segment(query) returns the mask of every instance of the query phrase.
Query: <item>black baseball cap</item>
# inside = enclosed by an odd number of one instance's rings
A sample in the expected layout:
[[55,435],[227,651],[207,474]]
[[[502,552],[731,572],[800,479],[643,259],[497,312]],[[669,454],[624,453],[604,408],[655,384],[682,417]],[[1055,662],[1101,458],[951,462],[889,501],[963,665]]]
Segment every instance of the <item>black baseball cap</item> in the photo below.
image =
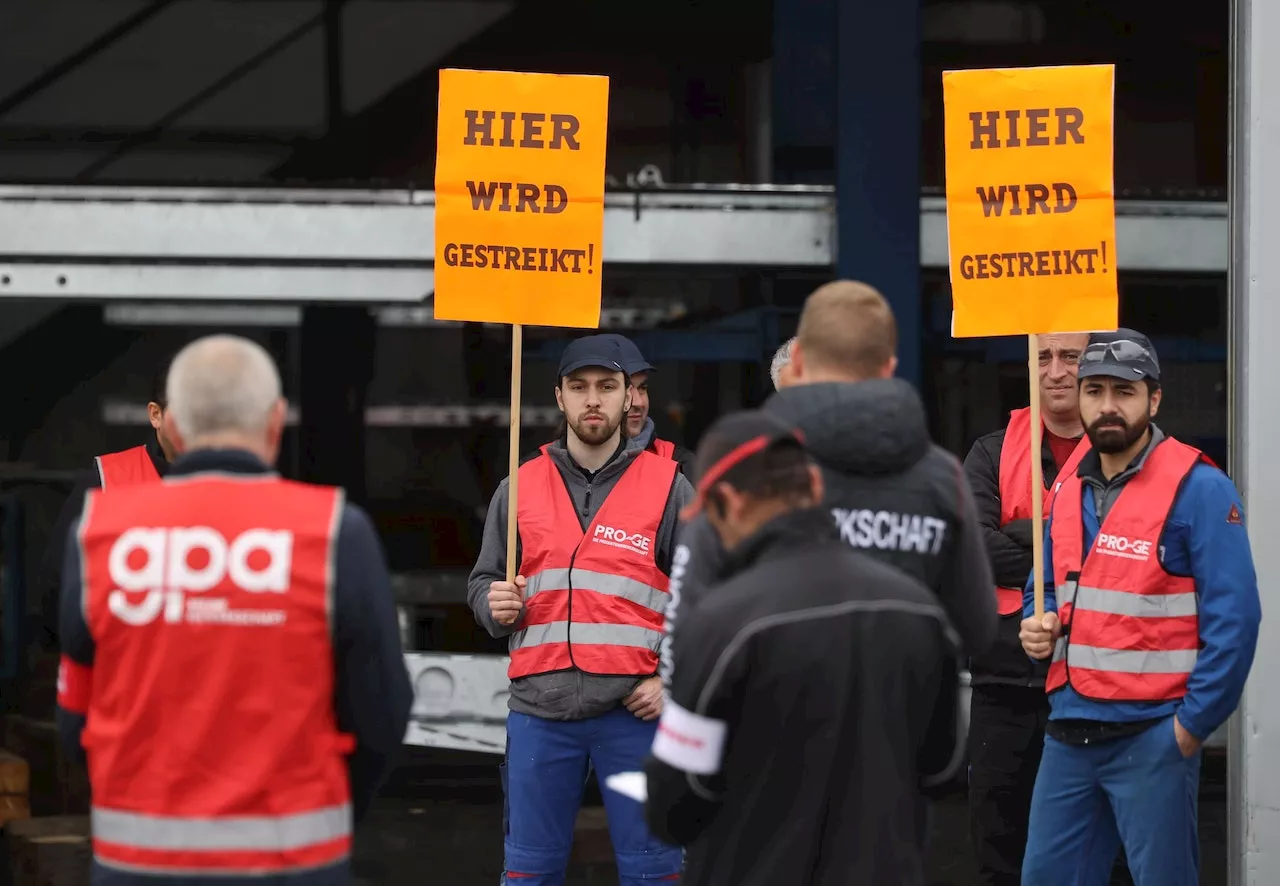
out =
[[656,371],[655,367],[645,358],[636,344],[625,336],[618,334],[602,334],[600,338],[613,340],[617,345],[622,356],[622,362],[624,370],[629,376],[640,372],[651,373]]
[[590,335],[571,341],[565,348],[561,356],[558,376],[563,378],[582,368],[594,367],[626,373],[623,363],[623,355],[613,335]]
[[1121,328],[1113,332],[1094,333],[1079,359],[1078,368],[1078,378],[1082,380],[1089,377],[1103,376],[1132,381],[1146,379],[1158,382],[1160,378],[1160,369],[1156,352],[1147,336],[1129,328]]
[[717,420],[704,434],[696,454],[695,467],[698,480],[693,501],[682,511],[681,518],[688,519],[701,511],[709,489],[722,479],[730,470],[776,445],[788,445],[805,446],[802,432],[773,416],[758,409],[731,413]]

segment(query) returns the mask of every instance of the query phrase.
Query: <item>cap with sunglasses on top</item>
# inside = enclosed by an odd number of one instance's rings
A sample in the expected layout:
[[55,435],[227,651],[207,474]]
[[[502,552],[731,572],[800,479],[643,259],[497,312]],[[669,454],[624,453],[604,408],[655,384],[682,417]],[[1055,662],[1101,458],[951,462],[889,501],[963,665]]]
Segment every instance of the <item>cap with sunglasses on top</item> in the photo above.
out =
[[696,465],[699,481],[696,486],[694,499],[681,513],[682,519],[689,519],[702,510],[709,490],[732,469],[776,445],[804,446],[803,433],[774,417],[758,410],[731,413],[717,420],[705,433],[697,452]]
[[1160,369],[1156,352],[1149,339],[1144,335],[1132,329],[1122,328],[1113,332],[1093,333],[1078,362],[1078,376],[1079,380],[1101,376],[1132,381],[1146,379],[1156,382],[1160,380]]

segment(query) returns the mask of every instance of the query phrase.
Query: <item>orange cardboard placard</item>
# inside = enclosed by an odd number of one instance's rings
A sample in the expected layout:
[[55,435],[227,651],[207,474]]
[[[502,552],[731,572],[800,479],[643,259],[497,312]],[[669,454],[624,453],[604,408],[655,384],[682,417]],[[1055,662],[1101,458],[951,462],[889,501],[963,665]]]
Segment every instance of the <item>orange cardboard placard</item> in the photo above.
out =
[[1072,66],[954,71],[944,72],[947,222],[953,306],[952,335],[958,337],[1110,330],[1118,325],[1118,300],[1113,172],[1114,65]]
[[434,314],[437,319],[531,325],[598,328],[600,316],[608,91],[608,77],[443,69],[440,73],[437,157],[435,183],[435,281]]

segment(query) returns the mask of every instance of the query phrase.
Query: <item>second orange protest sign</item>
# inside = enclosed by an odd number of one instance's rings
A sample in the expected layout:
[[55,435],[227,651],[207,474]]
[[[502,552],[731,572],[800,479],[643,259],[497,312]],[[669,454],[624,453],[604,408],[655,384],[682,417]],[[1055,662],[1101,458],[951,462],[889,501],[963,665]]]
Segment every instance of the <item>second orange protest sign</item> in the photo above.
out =
[[1113,173],[1114,66],[1110,64],[944,72],[947,216],[954,313],[952,335],[960,337],[1115,329],[1118,320]]
[[608,96],[608,77],[446,69],[441,71],[435,195],[435,315],[436,319],[592,328],[599,326]]

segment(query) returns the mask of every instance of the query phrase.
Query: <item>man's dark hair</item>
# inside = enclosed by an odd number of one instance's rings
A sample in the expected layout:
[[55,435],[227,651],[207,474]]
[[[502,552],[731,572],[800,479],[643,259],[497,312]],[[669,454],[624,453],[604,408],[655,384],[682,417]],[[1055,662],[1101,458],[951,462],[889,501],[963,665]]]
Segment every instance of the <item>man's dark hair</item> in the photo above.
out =
[[168,373],[168,363],[166,363],[162,369],[153,376],[152,381],[149,402],[153,402],[159,405],[163,409],[167,409],[167,394],[166,390]]
[[[759,499],[779,500],[793,507],[800,507],[812,503],[812,486],[809,456],[800,443],[792,439],[782,439],[772,443],[760,452],[747,458],[724,473],[714,484],[726,483],[740,493]],[[722,505],[712,486],[708,493],[708,498],[719,511]]]

